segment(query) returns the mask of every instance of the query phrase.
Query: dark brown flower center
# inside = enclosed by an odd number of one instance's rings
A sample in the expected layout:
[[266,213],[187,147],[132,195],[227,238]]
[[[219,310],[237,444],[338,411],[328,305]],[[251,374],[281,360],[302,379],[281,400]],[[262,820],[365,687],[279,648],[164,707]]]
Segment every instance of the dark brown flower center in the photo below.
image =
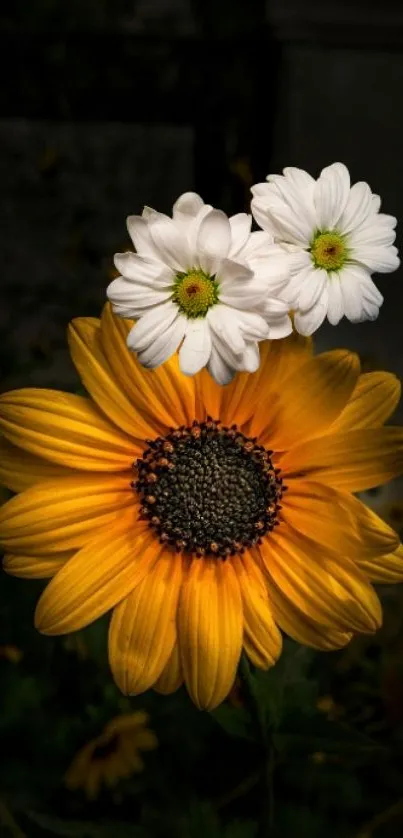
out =
[[119,744],[119,738],[117,734],[114,734],[108,741],[102,742],[100,741],[95,747],[93,751],[92,756],[93,760],[102,760],[106,759],[112,755],[118,750]]
[[172,545],[175,549],[199,556],[207,555],[224,557],[238,553],[255,544],[278,523],[277,518],[283,488],[279,470],[274,468],[269,451],[241,433],[235,425],[229,428],[209,418],[201,424],[195,421],[191,427],[182,427],[172,431],[165,437],[147,441],[149,447],[134,465],[138,477],[131,485],[140,496],[143,515],[158,534],[161,542]]

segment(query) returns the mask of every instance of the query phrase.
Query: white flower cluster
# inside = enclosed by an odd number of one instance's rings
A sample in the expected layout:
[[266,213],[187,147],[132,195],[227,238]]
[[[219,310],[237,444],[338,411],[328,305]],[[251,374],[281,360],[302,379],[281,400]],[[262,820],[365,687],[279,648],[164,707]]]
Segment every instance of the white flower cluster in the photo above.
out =
[[306,171],[291,167],[284,169],[283,175],[268,175],[267,182],[253,185],[251,209],[260,230],[251,232],[252,216],[242,212],[231,217],[207,204],[195,193],[185,193],[174,204],[172,218],[147,207],[141,216],[128,217],[128,229],[136,251],[115,255],[115,264],[120,274],[108,287],[107,294],[117,315],[137,320],[128,337],[128,345],[144,366],[155,369],[179,349],[180,370],[191,376],[206,366],[216,381],[222,385],[229,382],[237,370],[253,372],[259,367],[259,341],[286,337],[292,331],[291,310],[295,329],[303,335],[311,335],[326,318],[335,326],[344,315],[352,322],[376,319],[383,298],[370,277],[373,272],[391,272],[400,265],[394,245],[396,218],[379,212],[381,199],[363,182],[351,186],[348,169],[340,162],[323,169],[316,182]]

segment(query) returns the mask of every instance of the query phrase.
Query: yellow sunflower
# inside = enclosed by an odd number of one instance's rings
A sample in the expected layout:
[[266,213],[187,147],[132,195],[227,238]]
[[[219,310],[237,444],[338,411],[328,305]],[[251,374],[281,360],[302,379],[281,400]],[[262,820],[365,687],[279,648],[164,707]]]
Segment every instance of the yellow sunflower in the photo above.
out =
[[21,389],[0,396],[1,461],[0,480],[19,494],[0,508],[0,539],[5,551],[5,570],[22,577],[54,577],[40,597],[34,622],[42,633],[53,635],[77,631],[113,608],[109,637],[110,666],[122,692],[133,695],[153,687],[162,693],[173,692],[184,682],[197,707],[212,709],[225,699],[233,685],[242,649],[255,667],[269,668],[281,653],[281,629],[300,642],[322,650],[343,647],[354,633],[374,632],[381,623],[381,606],[369,580],[393,582],[403,580],[403,552],[396,532],[352,494],[385,482],[403,471],[403,429],[382,426],[399,401],[400,384],[394,375],[377,372],[360,375],[358,358],[348,351],[336,350],[313,357],[311,342],[297,335],[261,346],[261,366],[255,374],[240,373],[223,389],[204,370],[192,379],[181,375],[176,355],[152,373],[141,367],[125,345],[131,323],[115,317],[107,305],[101,319],[75,319],[70,326],[71,356],[91,398],[42,389]]
[[90,741],[77,753],[65,775],[65,784],[70,790],[83,789],[89,799],[95,799],[98,795],[102,784],[112,787],[119,781],[143,770],[144,764],[140,755],[140,751],[148,751],[157,747],[157,740],[155,734],[146,727],[148,720],[147,714],[141,711],[122,715],[111,720],[105,727],[101,735]]

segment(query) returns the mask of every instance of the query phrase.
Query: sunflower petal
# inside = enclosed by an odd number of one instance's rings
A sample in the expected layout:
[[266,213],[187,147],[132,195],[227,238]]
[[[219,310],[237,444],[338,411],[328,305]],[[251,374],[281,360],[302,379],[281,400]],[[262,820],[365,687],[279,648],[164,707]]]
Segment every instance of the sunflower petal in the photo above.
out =
[[375,428],[382,425],[393,413],[400,399],[401,391],[401,384],[396,376],[387,372],[371,372],[362,374],[359,378],[349,402],[329,429],[331,433],[335,433],[362,428]]
[[238,578],[242,597],[244,626],[244,636],[243,643],[246,653],[254,666],[263,669],[273,666],[280,655],[282,647],[282,636],[275,623],[264,578],[260,570],[249,553],[245,553],[242,557],[235,556],[231,560]]
[[26,388],[5,393],[0,396],[0,429],[9,442],[36,456],[42,457],[49,461],[69,468],[96,471],[118,471],[129,468],[134,458],[141,455],[144,446],[139,446],[111,425],[87,399],[80,396],[57,391],[32,388]]
[[175,643],[170,656],[160,676],[154,684],[153,686],[154,690],[162,694],[167,695],[173,693],[180,687],[183,682],[183,673],[181,664],[178,644]]
[[42,595],[36,608],[35,621],[36,628],[44,634],[53,635],[73,632],[87,625],[109,610],[129,594],[151,569],[158,555],[155,540],[147,526],[133,520],[133,516],[126,513],[115,528],[101,531],[61,569],[48,585]]
[[320,625],[304,614],[292,603],[283,594],[271,580],[268,584],[269,594],[275,619],[282,630],[297,642],[322,651],[329,651],[342,648],[349,643],[352,637],[352,633],[340,631],[331,627]]
[[61,480],[37,484],[9,501],[0,508],[0,541],[6,550],[11,552],[48,555],[83,546],[99,529],[115,523],[126,510],[138,510],[130,485],[130,473],[126,475],[82,475],[78,477],[67,477]]
[[185,683],[193,701],[201,709],[214,709],[228,694],[234,681],[242,647],[242,605],[239,585],[234,569],[229,561],[199,560],[195,559],[191,562],[189,570],[182,587],[178,611],[178,636]]
[[50,556],[45,556],[17,555],[9,554],[5,555],[3,561],[3,569],[11,575],[22,578],[49,578],[54,576],[75,553],[72,551],[67,551]]
[[382,614],[378,598],[362,572],[348,558],[339,559],[338,555],[324,552],[322,548],[312,540],[300,535],[297,531],[283,522],[260,546],[260,553],[265,567],[274,583],[288,599],[307,619],[342,632],[373,632],[381,626]]
[[[145,439],[150,436],[150,425],[152,421],[152,416],[144,417],[128,399],[124,390],[120,387],[115,375],[106,358],[101,341],[101,328],[99,320],[84,317],[74,319],[69,326],[68,337],[71,356],[84,385],[93,399],[100,409],[114,424],[118,428],[137,440]],[[158,433],[158,426],[153,428],[153,433]]]
[[325,430],[336,418],[348,402],[356,384],[360,368],[358,356],[350,352],[342,350],[334,350],[322,354],[307,361],[285,381],[274,404],[271,396],[261,399],[251,423],[250,435],[259,436],[261,444],[269,444],[272,449],[284,450],[316,435]]
[[0,438],[0,484],[5,486],[13,492],[21,492],[39,482],[47,480],[66,476],[74,474],[73,470],[63,466],[59,466],[41,458],[33,455],[13,445],[3,438]]
[[336,545],[339,552],[350,556],[355,562],[361,557],[372,555],[381,555],[393,551],[398,545],[399,539],[395,531],[362,502],[350,494],[336,490],[329,486],[304,479],[300,480],[290,480],[287,485],[288,491],[283,495],[280,520],[284,520],[302,534],[314,538],[317,543],[332,550]]
[[400,544],[398,548],[393,552],[386,555],[368,558],[358,561],[357,563],[362,572],[373,582],[378,583],[392,584],[403,581],[403,545]]
[[289,451],[278,462],[285,476],[305,476],[345,491],[358,492],[380,485],[403,473],[403,428],[389,426],[377,429],[366,429],[333,434],[310,440]]
[[172,427],[191,424],[195,417],[195,388],[193,379],[185,376],[180,372],[177,354],[173,355],[168,361],[155,370],[146,370],[139,362],[134,354],[128,350],[126,342],[129,333],[133,326],[133,322],[114,316],[109,302],[104,308],[101,320],[101,341],[105,355],[117,382],[132,404],[141,411],[150,423],[155,425],[156,421],[166,427]]
[[182,577],[182,560],[180,555],[159,546],[158,559],[150,571],[131,592],[114,610],[110,624],[109,641],[109,661],[116,683],[124,694],[138,694],[150,688],[161,674],[171,654],[175,642],[176,634],[175,620],[179,593]]
[[222,390],[221,420],[225,424],[234,424],[243,425],[252,417],[260,401],[269,397],[273,400],[282,387],[285,380],[312,356],[312,340],[304,337],[295,332],[281,340],[266,341],[259,343],[260,357],[260,367],[254,374],[238,373],[230,384]]

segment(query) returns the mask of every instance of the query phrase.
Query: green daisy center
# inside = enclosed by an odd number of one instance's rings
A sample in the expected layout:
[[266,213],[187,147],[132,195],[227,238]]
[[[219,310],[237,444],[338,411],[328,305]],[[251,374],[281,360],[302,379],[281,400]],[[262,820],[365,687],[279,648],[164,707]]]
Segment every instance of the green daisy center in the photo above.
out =
[[336,271],[341,269],[347,258],[348,253],[344,237],[340,233],[333,231],[326,231],[324,232],[318,232],[312,240],[310,250],[314,266],[329,271]]
[[219,284],[214,275],[213,277],[201,270],[193,269],[186,273],[178,272],[176,275],[173,286],[173,300],[184,314],[189,318],[194,318],[205,317],[208,310],[218,302],[219,298]]

